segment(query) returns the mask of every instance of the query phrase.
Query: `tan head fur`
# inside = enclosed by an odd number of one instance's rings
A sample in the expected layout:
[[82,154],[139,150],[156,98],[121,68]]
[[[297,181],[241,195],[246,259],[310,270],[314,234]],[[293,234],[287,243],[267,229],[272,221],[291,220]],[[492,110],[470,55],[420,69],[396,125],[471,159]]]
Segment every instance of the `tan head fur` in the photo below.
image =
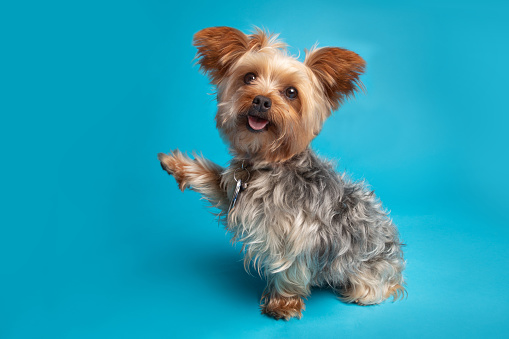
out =
[[354,93],[361,84],[359,78],[364,69],[365,61],[355,53],[341,48],[319,48],[307,52],[303,63],[287,53],[285,44],[277,40],[277,36],[271,35],[257,29],[253,34],[247,35],[233,28],[225,27],[213,27],[199,31],[194,37],[194,44],[198,49],[197,58],[202,70],[209,75],[211,81],[217,88],[218,111],[216,117],[217,127],[229,142],[235,155],[269,163],[285,161],[306,149],[312,140],[320,131],[323,123],[333,110],[337,109],[344,98]]

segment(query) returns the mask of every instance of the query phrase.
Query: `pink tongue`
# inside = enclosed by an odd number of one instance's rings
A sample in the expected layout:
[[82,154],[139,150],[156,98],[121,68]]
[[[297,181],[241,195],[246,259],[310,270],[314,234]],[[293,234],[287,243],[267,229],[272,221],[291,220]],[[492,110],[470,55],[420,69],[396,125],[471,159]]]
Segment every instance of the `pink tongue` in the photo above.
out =
[[264,128],[268,123],[268,120],[252,116],[248,116],[248,122],[251,128],[255,130],[260,130]]

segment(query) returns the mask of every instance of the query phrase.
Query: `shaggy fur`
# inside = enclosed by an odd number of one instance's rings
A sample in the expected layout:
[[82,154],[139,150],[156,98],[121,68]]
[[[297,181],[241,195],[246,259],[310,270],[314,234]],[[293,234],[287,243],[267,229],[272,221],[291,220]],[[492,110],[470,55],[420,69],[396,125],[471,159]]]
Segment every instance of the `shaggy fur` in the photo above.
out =
[[[246,270],[252,265],[267,279],[267,287],[262,298],[262,312],[277,319],[300,318],[305,307],[302,299],[309,295],[311,286],[330,286],[341,295],[342,300],[364,305],[377,304],[390,297],[397,299],[405,294],[402,272],[405,265],[397,230],[372,191],[363,182],[354,182],[335,172],[332,164],[317,157],[309,147],[310,142],[319,132],[325,120],[340,103],[360,86],[359,76],[364,71],[364,61],[355,53],[339,48],[322,48],[307,52],[303,63],[288,55],[284,44],[258,29],[253,35],[246,35],[236,29],[225,27],[203,29],[195,35],[198,62],[217,88],[218,110],[216,117],[217,127],[230,145],[233,158],[229,167],[223,168],[201,157],[190,158],[177,150],[166,154],[160,153],[159,158],[164,169],[175,177],[181,189],[190,188],[200,193],[219,211],[219,218],[233,235],[233,240],[243,243]],[[238,179],[247,183],[247,188],[241,191],[234,208],[228,211]],[[257,98],[262,98],[263,107]]]

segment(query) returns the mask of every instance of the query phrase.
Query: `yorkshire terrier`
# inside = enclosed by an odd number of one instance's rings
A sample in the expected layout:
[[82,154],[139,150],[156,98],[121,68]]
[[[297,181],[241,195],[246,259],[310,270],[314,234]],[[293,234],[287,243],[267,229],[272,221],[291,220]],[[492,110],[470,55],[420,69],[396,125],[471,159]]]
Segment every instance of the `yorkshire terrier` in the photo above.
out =
[[260,29],[249,35],[230,27],[213,27],[200,30],[194,37],[198,63],[217,90],[216,126],[229,145],[233,158],[226,169],[198,156],[189,157],[177,150],[159,156],[163,169],[174,176],[181,190],[189,188],[202,194],[211,205],[219,209],[218,216],[232,236],[233,241],[241,241],[247,270],[251,264],[267,279],[267,286],[262,297],[261,312],[277,319],[300,318],[305,307],[303,300],[314,286],[331,286],[343,301],[366,305],[377,304],[392,296],[396,300],[406,294],[402,273],[405,263],[397,229],[373,192],[362,182],[354,182],[335,172],[333,164],[319,158],[310,148],[311,141],[318,135],[324,122],[340,104],[362,86],[359,78],[365,67],[365,61],[356,53],[337,47],[314,48],[306,53],[303,63],[287,53],[285,44]]

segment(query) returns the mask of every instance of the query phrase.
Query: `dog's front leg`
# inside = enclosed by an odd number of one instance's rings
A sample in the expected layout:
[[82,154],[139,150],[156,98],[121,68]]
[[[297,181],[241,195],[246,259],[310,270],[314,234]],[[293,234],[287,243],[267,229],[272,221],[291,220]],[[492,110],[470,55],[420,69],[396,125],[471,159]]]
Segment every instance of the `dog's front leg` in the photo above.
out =
[[301,296],[295,295],[289,296],[285,296],[280,294],[275,291],[270,292],[266,292],[263,297],[261,306],[262,310],[262,314],[265,314],[277,320],[282,319],[288,320],[293,317],[302,318],[302,312],[305,308],[304,302]]
[[193,159],[183,154],[179,150],[175,150],[167,154],[159,152],[158,157],[164,170],[173,175],[182,191],[186,188],[189,188],[200,193],[209,201],[211,205],[223,209],[228,208],[228,199],[226,194],[226,190],[221,187],[221,174],[223,170],[220,166],[202,157],[197,156]]
[[303,300],[310,292],[309,276],[309,271],[304,263],[294,262],[289,268],[283,271],[274,273],[268,275],[268,285],[262,297],[262,313],[274,318],[277,320],[282,319],[288,320],[294,317],[301,318],[303,309],[305,311],[305,305]]

